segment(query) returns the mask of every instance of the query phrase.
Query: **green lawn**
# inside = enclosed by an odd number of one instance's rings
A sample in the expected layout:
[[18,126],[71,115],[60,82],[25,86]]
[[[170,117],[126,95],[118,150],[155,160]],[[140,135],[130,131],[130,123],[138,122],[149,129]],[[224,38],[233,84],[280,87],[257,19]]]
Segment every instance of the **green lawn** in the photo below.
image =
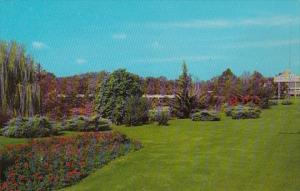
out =
[[299,99],[297,104],[286,106],[278,105],[268,110],[264,110],[260,119],[248,120],[233,120],[224,116],[220,122],[194,122],[190,120],[173,120],[168,127],[160,127],[153,125],[148,125],[133,128],[117,127],[116,129],[142,142],[145,147],[141,150],[115,160],[67,190],[76,190],[80,191],[89,190],[160,190],[164,191],[185,190],[207,190],[252,191],[259,191],[263,190],[270,191],[298,191],[300,187],[300,104]]

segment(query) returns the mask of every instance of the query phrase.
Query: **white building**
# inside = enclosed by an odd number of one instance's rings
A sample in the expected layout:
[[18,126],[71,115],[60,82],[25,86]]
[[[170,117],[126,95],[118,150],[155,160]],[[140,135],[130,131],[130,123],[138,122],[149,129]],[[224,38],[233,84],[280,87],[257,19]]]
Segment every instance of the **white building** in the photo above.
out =
[[280,97],[280,86],[284,84],[287,84],[288,88],[288,90],[287,94],[291,96],[296,96],[300,95],[300,76],[298,76],[294,74],[289,71],[285,71],[274,77],[274,82],[278,84],[278,97]]

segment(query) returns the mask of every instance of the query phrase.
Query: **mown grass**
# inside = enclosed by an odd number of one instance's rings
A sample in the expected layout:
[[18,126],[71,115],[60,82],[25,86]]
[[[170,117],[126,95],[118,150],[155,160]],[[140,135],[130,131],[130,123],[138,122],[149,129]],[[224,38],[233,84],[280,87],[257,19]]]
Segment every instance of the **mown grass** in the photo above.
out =
[[[298,99],[296,104],[288,106],[279,105],[263,111],[261,118],[249,120],[234,120],[224,117],[218,122],[194,122],[188,119],[170,121],[170,125],[166,127],[160,127],[152,124],[133,128],[123,127],[114,127],[118,130],[132,138],[140,140],[143,144],[143,149],[115,160],[86,178],[79,183],[66,189],[82,191],[87,190],[164,190],[206,190],[228,190],[232,191],[239,190],[265,190],[280,191],[285,190],[290,191],[299,190],[300,186],[300,103]],[[0,142],[8,143],[9,139],[0,137]]]
[[299,100],[296,105],[286,106],[279,105],[263,112],[260,119],[244,120],[239,121],[224,117],[221,122],[194,122],[190,120],[177,120],[171,121],[169,127],[160,127],[153,125],[147,125],[133,128],[117,127],[116,129],[126,134],[132,138],[138,139],[143,142],[144,147],[141,151],[135,152],[116,160],[88,177],[76,185],[65,190],[129,190],[160,190],[164,191],[185,190],[231,190],[242,190],[291,191],[299,190],[300,185],[300,106]]

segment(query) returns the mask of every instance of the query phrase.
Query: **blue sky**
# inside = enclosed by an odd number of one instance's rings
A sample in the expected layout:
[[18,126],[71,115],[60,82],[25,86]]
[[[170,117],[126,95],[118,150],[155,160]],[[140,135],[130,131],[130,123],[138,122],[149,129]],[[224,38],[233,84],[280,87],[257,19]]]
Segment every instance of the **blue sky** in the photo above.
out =
[[158,76],[163,75],[169,78],[176,78],[180,73],[182,61],[185,60],[193,77],[201,80],[208,79],[219,74],[224,70],[229,67],[238,75],[244,72],[257,70],[268,76],[272,76],[290,67],[296,73],[300,74],[300,0],[288,1],[271,0],[261,1],[157,1],[59,1],[6,1],[0,0],[0,40],[15,40],[24,45],[29,53],[47,70],[59,76],[66,76],[85,72],[105,70],[112,71],[118,68],[124,68],[143,76]]

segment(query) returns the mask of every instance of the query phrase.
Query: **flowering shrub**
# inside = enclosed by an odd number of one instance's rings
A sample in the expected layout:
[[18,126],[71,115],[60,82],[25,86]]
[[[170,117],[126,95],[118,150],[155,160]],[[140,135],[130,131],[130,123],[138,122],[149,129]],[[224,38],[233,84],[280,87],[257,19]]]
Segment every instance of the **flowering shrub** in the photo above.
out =
[[89,174],[96,168],[99,168],[115,158],[119,156],[127,154],[130,150],[137,150],[141,148],[141,143],[128,139],[125,135],[115,132],[107,132],[103,133],[85,133],[77,136],[69,137],[58,137],[33,140],[27,144],[17,145],[9,145],[0,154],[0,191],[23,190],[51,190],[61,188],[75,183]]
[[56,135],[59,131],[55,128],[53,126],[48,119],[49,118],[36,116],[34,117],[27,118],[23,117],[19,117],[11,119],[8,123],[6,127],[2,129],[2,134],[5,136],[9,137],[24,138],[45,137],[53,135]]
[[64,126],[63,128],[64,130],[75,131],[100,131],[109,130],[111,122],[109,120],[102,118],[98,116],[89,117],[85,116],[77,116],[65,121],[63,125]]

